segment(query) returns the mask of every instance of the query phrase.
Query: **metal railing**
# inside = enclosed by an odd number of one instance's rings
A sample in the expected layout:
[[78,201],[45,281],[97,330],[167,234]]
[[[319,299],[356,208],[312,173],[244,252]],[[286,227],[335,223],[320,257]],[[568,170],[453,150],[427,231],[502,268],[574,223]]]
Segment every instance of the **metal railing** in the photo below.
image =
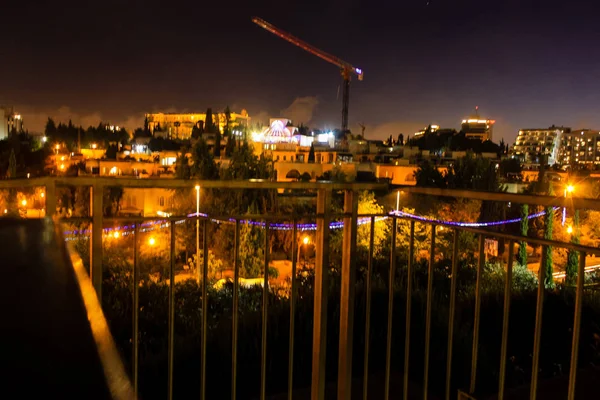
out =
[[[358,218],[370,218],[369,244],[365,285],[366,312],[362,383],[362,398],[368,399],[370,374],[369,370],[375,218],[387,216],[392,221],[388,290],[388,306],[384,382],[384,398],[390,398],[394,328],[394,284],[397,273],[397,238],[399,221],[409,221],[410,228],[407,265],[403,376],[403,398],[409,398],[412,312],[413,282],[415,271],[415,223],[431,225],[429,260],[427,273],[425,347],[422,391],[424,399],[429,395],[430,355],[434,264],[436,252],[436,226],[443,226],[453,233],[449,299],[445,387],[445,399],[454,398],[456,391],[452,383],[453,354],[459,263],[459,232],[467,232],[478,236],[478,256],[474,299],[475,303],[469,385],[465,390],[472,394],[476,393],[484,257],[484,241],[486,237],[508,240],[508,260],[505,279],[498,390],[498,399],[505,398],[505,379],[511,299],[514,245],[521,241],[542,246],[542,259],[539,270],[532,363],[530,398],[536,399],[545,291],[543,267],[546,247],[553,246],[580,252],[576,289],[568,393],[569,400],[575,398],[586,255],[600,255],[600,249],[577,244],[527,237],[437,221],[426,221],[402,214],[358,214],[358,190],[385,190],[386,185],[378,184],[245,181],[195,181],[113,178],[43,178],[27,180],[3,181],[0,189],[39,186],[46,186],[46,206],[48,210],[56,209],[56,191],[59,186],[86,186],[91,188],[91,206],[90,275],[98,296],[102,296],[102,222],[127,219],[135,221],[133,281],[133,365],[132,378],[136,394],[138,390],[139,280],[139,221],[164,218],[104,218],[102,193],[106,187],[189,189],[199,185],[203,188],[236,190],[245,189],[301,189],[317,191],[316,214],[311,216],[234,215],[225,217],[234,220],[234,276],[233,280],[231,390],[233,400],[237,394],[237,355],[239,319],[240,264],[239,260],[240,222],[254,218],[265,222],[264,279],[262,290],[261,327],[260,398],[267,398],[267,324],[269,287],[268,272],[270,257],[268,250],[270,224],[280,220],[292,220],[293,238],[298,234],[298,217],[316,219],[312,361],[311,398],[325,399],[326,377],[329,259],[329,227],[332,220],[343,218],[343,233],[340,287],[340,311],[337,374],[337,399],[349,399],[353,393],[354,303],[356,286]],[[554,197],[406,187],[403,191],[417,194],[545,206],[560,206],[600,210],[600,200]],[[168,306],[168,387],[169,399],[173,394],[175,287],[175,217],[167,219],[171,222]],[[292,273],[290,297],[290,321],[288,367],[288,399],[292,399],[294,376],[294,325],[297,301],[297,242],[292,240]],[[201,397],[206,398],[207,312],[203,311],[201,341]],[[208,256],[205,256],[201,268],[202,310],[208,310]],[[331,209],[333,191],[344,191],[344,205],[342,214],[334,214]],[[195,219],[202,223],[204,255],[208,255],[208,228],[211,216],[195,215]]]

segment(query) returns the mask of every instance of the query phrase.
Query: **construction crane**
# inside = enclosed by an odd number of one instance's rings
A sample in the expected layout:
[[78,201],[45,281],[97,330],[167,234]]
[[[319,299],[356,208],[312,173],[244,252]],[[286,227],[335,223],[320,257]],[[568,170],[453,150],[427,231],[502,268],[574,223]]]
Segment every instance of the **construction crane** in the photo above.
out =
[[252,21],[264,29],[289,42],[322,59],[341,68],[341,73],[343,80],[342,113],[342,126],[341,124],[342,133],[348,132],[348,118],[349,96],[350,84],[352,73],[357,74],[359,82],[363,80],[363,73],[362,69],[353,66],[349,63],[341,59],[321,50],[286,32],[274,26],[261,18],[253,17]]

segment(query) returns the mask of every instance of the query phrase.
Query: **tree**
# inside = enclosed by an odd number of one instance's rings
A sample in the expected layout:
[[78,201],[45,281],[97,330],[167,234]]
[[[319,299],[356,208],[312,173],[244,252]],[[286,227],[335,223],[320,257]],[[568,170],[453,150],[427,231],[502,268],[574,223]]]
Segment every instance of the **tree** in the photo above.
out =
[[398,136],[398,145],[403,146],[404,144],[404,136],[401,132]]
[[[377,202],[373,192],[367,191],[363,191],[359,193],[358,208],[358,214],[384,214],[384,207]],[[375,257],[383,255],[383,248],[389,237],[388,233],[389,227],[385,220],[375,221],[374,232],[373,253]],[[371,223],[365,224],[359,226],[357,232],[357,245],[368,251],[370,243],[370,237]]]
[[511,175],[519,175],[522,171],[521,165],[518,159],[508,158],[509,159],[504,159],[500,161],[499,168],[499,172],[502,177],[507,178]]
[[191,137],[194,139],[199,139],[203,132],[199,127],[198,124],[195,124],[192,128]]
[[303,182],[308,182],[312,179],[311,175],[307,172],[305,172],[300,176],[299,180]]
[[255,227],[248,223],[242,223],[240,227],[240,232],[239,236],[240,242],[239,248],[240,276],[247,278],[252,278],[259,277],[264,264],[264,229],[261,227]]
[[[578,272],[578,264],[579,252],[569,249],[567,255],[567,263],[565,271],[565,283],[568,285],[575,285]],[[573,231],[571,239],[571,242],[575,244],[579,244],[580,240],[579,214],[579,210],[575,210],[573,220]]]
[[215,125],[213,121],[213,116],[212,109],[208,108],[206,112],[205,123],[204,125],[204,129],[206,133],[216,133],[214,129]]
[[446,187],[446,179],[433,163],[428,160],[424,160],[419,166],[414,174],[416,181],[416,186],[425,187],[433,187],[442,188]]
[[224,109],[225,123],[225,134],[228,135],[232,132],[230,131],[231,117],[231,112],[229,106],[226,106],[225,111]]
[[315,156],[314,143],[311,143],[311,145],[308,157],[308,163],[314,163],[315,161]]
[[235,139],[233,135],[230,134],[227,140],[225,151],[225,153],[226,157],[230,157],[233,153],[236,148],[236,144],[237,140]]
[[13,179],[16,178],[17,173],[16,164],[16,158],[15,154],[14,149],[11,149],[10,157],[9,160],[8,177]]
[[[527,236],[528,232],[528,221],[529,207],[526,203],[521,206],[521,213],[520,232],[522,236]],[[524,241],[519,241],[519,247],[517,257],[517,261],[519,265],[526,266],[527,264],[527,243]]]
[[54,137],[56,135],[57,129],[55,123],[52,118],[48,118],[48,120],[45,127],[45,135],[50,137]]
[[204,180],[218,179],[219,175],[219,171],[213,156],[205,140],[200,137],[192,149],[191,155],[193,163],[190,168],[190,177],[192,177]]

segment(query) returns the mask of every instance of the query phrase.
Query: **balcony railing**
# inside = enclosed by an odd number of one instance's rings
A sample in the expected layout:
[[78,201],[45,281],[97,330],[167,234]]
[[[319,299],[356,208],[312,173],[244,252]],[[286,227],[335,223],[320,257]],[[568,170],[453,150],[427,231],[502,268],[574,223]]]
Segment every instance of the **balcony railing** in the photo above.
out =
[[[316,215],[232,215],[218,216],[193,214],[203,232],[203,254],[208,255],[208,227],[212,218],[225,218],[234,224],[234,246],[231,363],[231,399],[241,396],[237,387],[238,377],[239,284],[240,264],[239,259],[240,225],[249,220],[258,221],[265,230],[264,273],[262,288],[260,357],[260,399],[267,398],[267,348],[269,283],[268,272],[270,257],[268,250],[269,232],[284,221],[292,221],[287,227],[295,239],[300,228],[299,218],[316,220],[313,316],[312,321],[312,356],[310,390],[312,399],[324,399],[329,391],[327,375],[327,354],[336,353],[327,347],[330,249],[329,232],[332,221],[343,221],[343,231],[339,307],[339,335],[337,347],[337,399],[360,398],[356,389],[357,374],[353,362],[357,346],[353,336],[357,329],[355,319],[357,277],[357,234],[359,219],[366,218],[370,223],[370,238],[364,286],[365,311],[364,349],[358,358],[362,363],[361,396],[372,399],[372,390],[383,389],[384,398],[412,398],[415,387],[427,399],[430,388],[432,328],[436,247],[436,226],[451,231],[452,246],[448,315],[445,376],[445,399],[455,398],[458,393],[477,394],[482,292],[485,257],[485,238],[508,240],[508,259],[503,299],[502,327],[499,353],[498,398],[510,398],[505,389],[506,367],[508,354],[514,246],[521,241],[542,246],[542,267],[548,246],[578,251],[579,264],[576,284],[567,397],[575,400],[584,291],[585,263],[587,255],[600,255],[600,249],[571,243],[521,236],[443,221],[426,219],[402,213],[382,214],[358,214],[358,192],[362,190],[380,190],[388,188],[383,184],[246,181],[194,181],[142,179],[80,178],[44,178],[0,182],[0,189],[45,186],[47,210],[55,210],[57,188],[64,186],[82,186],[91,188],[91,218],[82,218],[90,223],[90,276],[98,297],[102,298],[102,283],[103,223],[127,220],[134,221],[132,336],[133,361],[131,374],[135,392],[138,391],[139,367],[139,272],[140,225],[144,221],[166,218],[109,218],[103,217],[103,191],[107,187],[189,189],[196,187],[233,190],[298,189],[317,191]],[[453,378],[457,298],[461,250],[459,236],[461,232],[478,235],[478,243],[470,363],[470,377],[467,387],[459,387]],[[369,337],[374,327],[371,320],[372,302],[375,222],[377,218],[389,218],[391,227],[387,290],[387,317],[385,339],[385,361],[382,389],[369,384],[373,375],[369,369],[373,340]],[[425,196],[439,196],[505,203],[600,210],[600,200],[408,187],[402,191]],[[425,304],[425,329],[423,338],[413,336],[414,282],[416,270],[415,224],[428,225],[430,245]],[[174,387],[175,305],[175,222],[182,217],[171,217],[166,219],[170,228],[168,302],[168,366],[167,371],[168,397],[172,399]],[[537,397],[543,317],[545,298],[545,268],[539,267],[529,398]],[[297,240],[292,240],[292,273],[289,307],[288,399],[294,392],[295,319],[297,303]],[[202,312],[200,398],[206,398],[207,368],[208,312]],[[407,266],[398,266],[398,247],[399,224],[409,224]],[[203,264],[198,266],[202,297],[201,310],[209,310],[208,271],[208,256],[204,256]],[[422,340],[423,344],[422,384],[415,384],[412,363],[418,355],[412,351]],[[400,315],[396,310],[398,293],[395,286],[400,274],[405,284],[404,320],[393,317]],[[333,192],[344,192],[343,213],[334,213],[331,206]],[[404,334],[403,363],[393,359],[399,344],[394,338],[403,326]],[[396,376],[402,376],[402,385],[397,381]]]

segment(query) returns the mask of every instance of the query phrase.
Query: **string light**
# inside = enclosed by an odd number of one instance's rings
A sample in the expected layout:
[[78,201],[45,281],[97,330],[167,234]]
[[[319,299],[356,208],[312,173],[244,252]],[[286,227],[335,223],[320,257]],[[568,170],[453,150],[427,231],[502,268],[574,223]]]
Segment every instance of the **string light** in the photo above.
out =
[[[462,227],[488,227],[520,222],[522,218],[517,218],[497,221],[479,222],[446,221],[422,216],[402,211],[392,211],[389,215],[411,218],[419,221],[441,225],[446,225]],[[155,225],[159,225],[159,229],[170,226],[167,220],[157,220],[147,222],[140,224],[140,232],[145,232],[155,230]],[[125,235],[129,235],[127,231],[136,228],[134,224],[112,228],[104,228],[103,230],[107,235],[112,236],[118,231],[125,231],[120,234]],[[270,223],[269,228],[275,230],[292,230],[294,225],[290,223]],[[305,223],[296,225],[299,231],[313,231],[317,229],[317,223]],[[240,224],[247,224],[259,227],[264,227],[265,223],[261,221],[245,220],[240,220]],[[82,230],[65,231],[64,235],[75,235],[90,234],[90,229]],[[344,221],[335,221],[330,223],[329,229],[341,229],[344,225]],[[219,224],[223,223],[230,224],[236,223],[234,218],[222,220],[210,218],[211,221]],[[371,222],[371,217],[360,217],[357,221],[357,225],[363,225]],[[542,211],[527,216],[527,219],[534,219],[545,215],[547,211]],[[204,213],[193,213],[187,215],[187,218],[193,218],[198,216],[208,218],[208,214]],[[374,218],[377,223],[390,217],[387,216],[381,216]],[[186,219],[173,222],[176,224],[186,223]],[[553,211],[558,210],[560,207],[554,207]]]

